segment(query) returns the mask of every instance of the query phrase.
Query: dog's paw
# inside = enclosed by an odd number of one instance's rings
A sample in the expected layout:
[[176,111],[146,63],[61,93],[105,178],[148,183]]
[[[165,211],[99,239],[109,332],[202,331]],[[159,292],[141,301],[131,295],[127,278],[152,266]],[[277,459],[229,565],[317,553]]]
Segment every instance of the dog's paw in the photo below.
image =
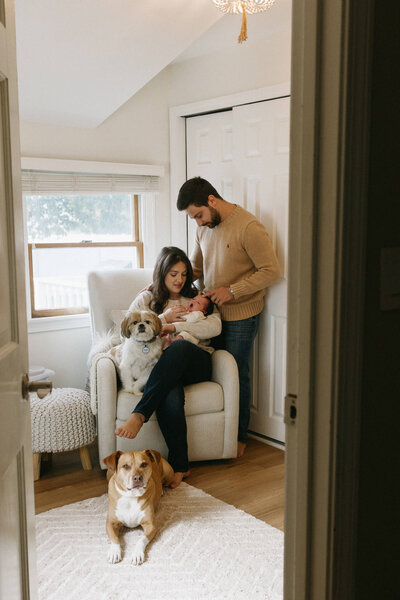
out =
[[126,386],[128,387],[124,387],[123,390],[125,392],[135,394],[134,387],[132,386]]
[[140,395],[142,392],[144,388],[144,385],[140,383],[136,382],[133,386],[132,390],[135,395]]
[[120,562],[122,557],[121,546],[118,544],[112,543],[114,544],[111,544],[109,549],[108,552],[108,561],[113,564],[116,563]]
[[142,564],[145,560],[145,553],[144,549],[141,547],[139,548],[135,548],[132,554],[131,559],[131,563],[136,566],[138,566]]

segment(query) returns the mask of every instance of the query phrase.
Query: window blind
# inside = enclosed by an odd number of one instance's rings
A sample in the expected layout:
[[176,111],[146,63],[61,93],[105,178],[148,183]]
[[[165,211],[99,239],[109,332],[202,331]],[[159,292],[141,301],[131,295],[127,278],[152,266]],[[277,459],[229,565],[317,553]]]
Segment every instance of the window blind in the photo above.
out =
[[22,192],[30,194],[55,194],[59,193],[66,194],[103,193],[126,193],[139,194],[147,192],[155,192],[159,190],[159,176],[138,175],[100,174],[65,172],[42,171],[22,169]]

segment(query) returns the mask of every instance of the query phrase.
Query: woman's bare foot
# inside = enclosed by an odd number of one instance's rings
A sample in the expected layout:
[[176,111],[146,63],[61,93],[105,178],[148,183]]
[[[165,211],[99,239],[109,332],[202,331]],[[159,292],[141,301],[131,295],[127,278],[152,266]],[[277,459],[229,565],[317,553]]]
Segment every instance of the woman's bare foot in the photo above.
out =
[[124,424],[115,430],[115,434],[121,437],[132,439],[136,437],[142,426],[145,420],[145,416],[141,413],[132,413],[130,417],[129,417]]
[[183,479],[189,476],[190,475],[190,471],[188,471],[184,473],[182,472],[175,472],[174,477],[170,485],[171,488],[175,488],[179,486]]
[[245,443],[238,441],[237,448],[237,458],[239,458],[243,456],[246,448],[246,443]]

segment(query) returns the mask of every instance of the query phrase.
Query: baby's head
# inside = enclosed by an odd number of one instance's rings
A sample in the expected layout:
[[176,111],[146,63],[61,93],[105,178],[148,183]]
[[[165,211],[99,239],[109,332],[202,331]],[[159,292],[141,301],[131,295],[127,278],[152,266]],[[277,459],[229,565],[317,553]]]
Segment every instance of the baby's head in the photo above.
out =
[[191,312],[196,311],[200,311],[206,316],[210,315],[213,311],[214,304],[209,297],[199,294],[191,300],[188,306],[188,311]]

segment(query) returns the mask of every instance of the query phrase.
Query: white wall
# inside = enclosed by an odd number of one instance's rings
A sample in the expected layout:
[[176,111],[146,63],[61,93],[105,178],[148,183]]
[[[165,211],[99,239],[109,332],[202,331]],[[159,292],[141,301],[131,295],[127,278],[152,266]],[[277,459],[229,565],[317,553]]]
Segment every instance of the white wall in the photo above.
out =
[[251,42],[251,38],[243,44],[237,44],[231,48],[223,50],[217,53],[170,65],[169,68],[171,80],[169,95],[169,105],[173,106],[236,93],[282,83],[290,82],[291,31],[288,23],[288,29],[271,35],[267,39]]
[[[106,161],[159,164],[164,166],[166,175],[162,180],[157,207],[157,217],[155,227],[157,248],[174,243],[170,238],[170,202],[175,202],[169,195],[169,107],[226,95],[290,81],[290,44],[291,34],[288,23],[288,29],[252,43],[250,39],[244,44],[213,54],[170,65],[96,129],[83,129],[48,126],[21,122],[21,154],[27,156]],[[43,365],[56,371],[55,386],[85,387],[86,378],[85,364],[90,344],[90,333],[87,327],[73,330],[29,333],[30,364]]]
[[86,363],[91,341],[91,334],[89,327],[77,328],[28,334],[28,342],[29,360],[30,366],[35,365],[41,365],[53,369],[56,373],[53,382],[53,387],[75,387],[84,389],[86,384],[87,372]]

